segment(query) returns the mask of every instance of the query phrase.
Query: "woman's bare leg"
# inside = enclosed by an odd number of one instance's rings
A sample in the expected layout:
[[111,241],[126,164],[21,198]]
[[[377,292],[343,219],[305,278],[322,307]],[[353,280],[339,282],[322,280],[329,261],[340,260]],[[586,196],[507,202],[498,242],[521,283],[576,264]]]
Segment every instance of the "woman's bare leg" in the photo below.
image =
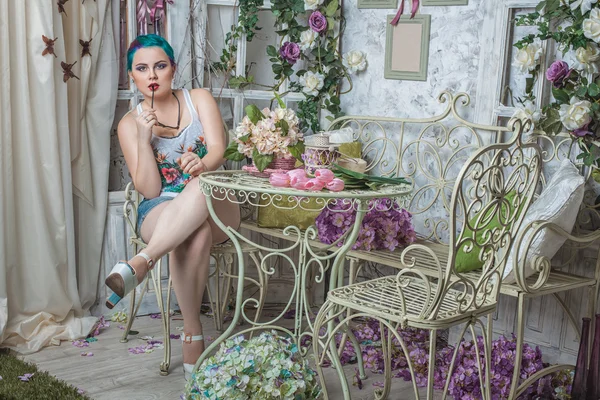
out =
[[[202,334],[202,327],[200,319],[200,312],[204,291],[208,280],[210,257],[210,248],[212,244],[212,234],[210,224],[206,222],[186,240],[172,251],[169,259],[170,271],[175,291],[184,322],[183,333],[194,336]],[[204,341],[197,341],[189,343],[184,343],[183,363],[194,364],[204,350]]]
[[[199,186],[199,180],[195,178],[188,183],[183,191],[166,205],[160,214],[154,227],[150,230],[145,219],[141,229],[142,238],[151,237],[144,251],[155,261],[174,249],[181,244],[205,222],[209,217],[206,199]],[[238,227],[240,218],[239,205],[225,200],[221,201],[213,200],[214,209],[225,225]],[[137,273],[140,283],[149,268],[146,261],[143,257],[134,257],[128,261]],[[214,240],[218,243],[226,239],[226,235],[212,223]]]

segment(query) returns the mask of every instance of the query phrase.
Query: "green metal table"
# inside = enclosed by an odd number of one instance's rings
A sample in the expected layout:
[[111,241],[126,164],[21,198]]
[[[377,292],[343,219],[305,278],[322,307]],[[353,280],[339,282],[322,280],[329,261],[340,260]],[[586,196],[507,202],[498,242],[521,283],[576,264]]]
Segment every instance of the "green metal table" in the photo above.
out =
[[[396,200],[396,204],[403,207],[410,198],[412,188],[409,184],[384,186],[376,190],[348,190],[333,192],[326,190],[313,192],[272,186],[267,178],[254,176],[243,170],[204,172],[199,177],[202,192],[206,196],[209,213],[219,227],[227,234],[237,250],[238,260],[238,274],[235,311],[230,325],[205,351],[196,364],[196,369],[215,350],[217,346],[231,336],[238,322],[243,318],[251,327],[234,335],[251,332],[255,330],[281,330],[294,339],[299,346],[303,337],[313,335],[310,316],[312,312],[306,294],[310,269],[317,268],[314,278],[317,283],[321,282],[330,268],[329,290],[334,289],[343,284],[344,272],[343,265],[346,254],[358,237],[363,217],[375,204],[374,199],[391,198]],[[296,226],[289,226],[283,230],[284,235],[289,236],[290,245],[280,248],[269,247],[252,241],[233,228],[226,226],[220,221],[213,208],[213,199],[222,200],[226,198],[233,202],[259,207],[272,206],[288,210],[299,208],[309,211],[316,211],[336,205],[344,210],[354,209],[357,213],[354,225],[337,241],[330,245],[314,245],[318,229],[313,225],[304,231]],[[260,267],[262,272],[270,276],[276,271],[268,265],[273,257],[282,257],[293,269],[295,280],[289,300],[280,314],[265,322],[255,322],[245,314],[244,307],[247,302],[258,302],[254,299],[243,300],[245,268],[241,245],[242,241],[266,253],[262,258]],[[276,324],[291,309],[295,306],[295,323],[293,331]],[[298,260],[293,260],[287,253],[293,250],[298,250]],[[343,245],[337,246],[342,239]]]

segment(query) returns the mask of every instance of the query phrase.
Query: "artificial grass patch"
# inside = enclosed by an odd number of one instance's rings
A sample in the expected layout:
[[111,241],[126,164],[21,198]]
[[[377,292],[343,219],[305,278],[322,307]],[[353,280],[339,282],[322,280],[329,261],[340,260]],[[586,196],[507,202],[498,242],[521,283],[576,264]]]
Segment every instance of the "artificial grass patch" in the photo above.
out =
[[[90,400],[90,398],[79,393],[77,388],[48,374],[47,372],[39,371],[35,364],[25,362],[8,353],[7,351],[0,349],[0,399],[5,400],[73,400]],[[33,374],[28,381],[22,381],[19,377],[27,376],[24,374]]]

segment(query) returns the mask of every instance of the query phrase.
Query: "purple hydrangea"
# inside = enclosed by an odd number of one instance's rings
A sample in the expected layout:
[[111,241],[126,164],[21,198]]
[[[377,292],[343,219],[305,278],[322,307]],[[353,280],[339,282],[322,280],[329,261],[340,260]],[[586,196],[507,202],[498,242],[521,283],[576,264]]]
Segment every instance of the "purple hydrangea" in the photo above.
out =
[[[408,361],[397,339],[393,336],[391,365],[393,376],[408,381],[412,380],[408,365],[409,359],[413,366],[417,385],[423,387],[427,386],[429,362],[429,331],[413,328],[397,329],[408,349]],[[478,399],[482,396],[480,385],[476,348],[478,349],[483,364],[483,340],[479,336],[475,342],[463,340],[459,346],[456,364],[450,380],[448,395],[455,400]],[[508,399],[514,366],[514,360],[516,352],[516,339],[514,335],[510,340],[502,336],[492,342],[491,355],[491,393],[493,399]],[[380,338],[387,333],[387,328],[381,333],[379,323],[376,319],[367,319],[364,323],[354,328],[354,333],[361,346],[361,351],[365,368],[376,373],[383,373],[384,361]],[[570,392],[573,379],[573,372],[561,371],[542,378],[535,382],[520,396],[518,400],[540,399],[566,399]],[[436,342],[436,359],[433,384],[435,389],[443,390],[448,374],[455,348],[449,345],[438,335]],[[541,349],[524,344],[520,372],[520,379],[524,380],[546,366],[542,361]],[[348,340],[341,355],[342,364],[353,363],[356,359],[354,348]],[[339,346],[341,339],[341,334],[337,334],[336,341]],[[355,375],[354,384],[360,385]]]
[[309,20],[309,25],[311,29],[315,32],[319,34],[323,34],[327,29],[327,20],[325,16],[320,12],[319,11],[315,11],[310,15]]
[[[400,209],[392,199],[382,198],[384,199],[372,200],[370,207],[370,211],[366,213],[356,242],[352,248],[368,251],[382,249],[394,251],[396,247],[404,246],[412,243],[417,239],[411,220],[412,216],[407,210]],[[319,238],[322,243],[330,244],[334,242],[353,226],[356,216],[356,211],[343,201],[339,201],[335,204],[331,204],[322,211],[315,220]]]
[[296,43],[287,41],[281,47],[279,51],[281,57],[290,64],[295,64],[300,57],[300,53],[301,53],[299,45]]

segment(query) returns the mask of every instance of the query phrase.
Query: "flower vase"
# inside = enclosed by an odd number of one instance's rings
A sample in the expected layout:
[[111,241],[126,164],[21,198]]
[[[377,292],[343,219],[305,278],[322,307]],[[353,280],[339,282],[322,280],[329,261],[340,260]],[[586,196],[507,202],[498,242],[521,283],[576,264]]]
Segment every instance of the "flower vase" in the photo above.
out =
[[269,164],[262,172],[258,170],[253,159],[252,166],[247,167],[243,169],[249,172],[250,174],[255,176],[268,178],[272,173],[277,173],[286,172],[295,169],[296,159],[293,157],[286,158],[280,157],[275,157]]
[[591,320],[590,318],[582,318],[582,327],[579,348],[576,362],[574,379],[572,387],[571,396],[574,399],[583,399],[586,392],[586,384],[588,368],[588,364],[589,332]]
[[[587,384],[586,399],[591,400],[589,399],[598,400],[600,397],[600,314],[596,314],[595,319],[595,327],[594,336],[587,380]],[[572,396],[573,399],[577,398]]]

